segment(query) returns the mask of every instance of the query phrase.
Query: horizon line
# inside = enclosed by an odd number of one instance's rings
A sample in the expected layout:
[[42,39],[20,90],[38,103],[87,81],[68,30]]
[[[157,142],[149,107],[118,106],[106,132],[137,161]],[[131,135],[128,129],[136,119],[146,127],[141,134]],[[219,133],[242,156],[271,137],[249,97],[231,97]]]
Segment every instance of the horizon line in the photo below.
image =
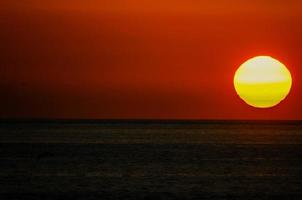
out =
[[166,119],[144,118],[140,119],[132,118],[127,119],[123,118],[120,119],[116,118],[110,118],[102,119],[90,118],[92,119],[86,118],[0,118],[0,124],[11,123],[63,123],[90,123],[95,124],[100,123],[111,123],[115,124],[122,123],[127,123],[131,124],[140,123],[152,124],[161,123],[180,123],[187,124],[185,123],[198,124],[216,123],[229,124],[243,123],[260,124],[273,123],[273,124],[277,123],[284,124],[302,124],[302,120],[290,119]]

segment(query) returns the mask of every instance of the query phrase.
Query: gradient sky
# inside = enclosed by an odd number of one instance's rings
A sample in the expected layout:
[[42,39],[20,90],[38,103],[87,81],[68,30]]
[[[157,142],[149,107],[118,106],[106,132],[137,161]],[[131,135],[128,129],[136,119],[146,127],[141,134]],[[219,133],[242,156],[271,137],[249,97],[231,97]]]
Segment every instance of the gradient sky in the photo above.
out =
[[[102,119],[107,118],[130,119],[295,119],[302,120],[302,25],[302,1],[298,0],[203,0],[72,0],[1,0],[0,5],[0,93],[0,118],[87,118]],[[236,94],[233,85],[233,76],[238,66],[246,60],[257,55],[271,55],[287,65],[293,76],[293,88],[288,98],[276,107],[269,109],[256,109],[245,104]]]

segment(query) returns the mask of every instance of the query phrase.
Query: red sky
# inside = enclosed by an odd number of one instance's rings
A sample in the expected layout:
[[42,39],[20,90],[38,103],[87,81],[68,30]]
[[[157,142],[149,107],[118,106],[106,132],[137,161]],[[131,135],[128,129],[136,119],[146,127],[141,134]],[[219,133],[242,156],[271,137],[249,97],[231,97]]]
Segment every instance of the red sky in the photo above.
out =
[[[302,14],[301,10],[302,4],[301,0],[256,0],[252,1],[240,0],[143,0],[59,0],[1,0],[0,5],[0,93],[0,118],[84,118],[103,119],[107,118],[130,119],[291,119],[302,120],[302,78]],[[238,98],[233,87],[233,75],[238,66],[246,60],[257,55],[269,55],[275,57],[288,66],[293,76],[293,88],[286,100],[276,107],[269,109],[258,109],[250,107]]]

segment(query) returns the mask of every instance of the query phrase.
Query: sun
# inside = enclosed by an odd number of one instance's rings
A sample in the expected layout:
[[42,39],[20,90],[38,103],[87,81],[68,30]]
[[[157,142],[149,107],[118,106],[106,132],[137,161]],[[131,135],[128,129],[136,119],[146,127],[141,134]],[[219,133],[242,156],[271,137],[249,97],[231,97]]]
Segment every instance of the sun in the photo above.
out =
[[248,60],[241,65],[237,70],[234,76],[234,80],[233,81],[235,89],[240,98],[244,101],[249,105],[258,108],[268,108],[273,107],[280,103],[283,99],[284,100],[289,93],[292,85],[292,79],[290,71],[286,67],[286,66],[279,61],[271,57],[267,56],[258,56]]

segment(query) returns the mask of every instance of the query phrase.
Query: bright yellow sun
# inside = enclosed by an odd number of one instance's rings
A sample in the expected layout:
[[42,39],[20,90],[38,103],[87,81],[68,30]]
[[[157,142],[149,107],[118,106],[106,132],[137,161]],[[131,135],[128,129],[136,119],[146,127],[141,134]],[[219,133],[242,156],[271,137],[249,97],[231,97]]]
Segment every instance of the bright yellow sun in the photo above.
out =
[[272,107],[280,103],[288,94],[291,88],[292,82],[291,74],[284,64],[273,58],[268,56],[259,56],[248,60],[239,67],[236,72],[234,78],[234,86],[237,93],[240,97],[243,100],[249,105],[259,108],[267,108]]

